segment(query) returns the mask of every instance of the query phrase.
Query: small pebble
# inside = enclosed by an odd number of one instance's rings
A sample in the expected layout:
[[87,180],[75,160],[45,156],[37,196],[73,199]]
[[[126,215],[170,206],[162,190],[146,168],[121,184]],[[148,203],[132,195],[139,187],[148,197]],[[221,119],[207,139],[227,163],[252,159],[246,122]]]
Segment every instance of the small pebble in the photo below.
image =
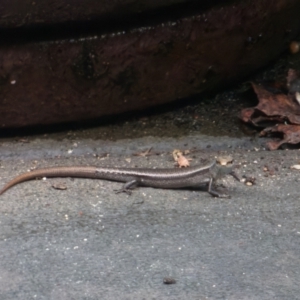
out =
[[173,278],[169,277],[165,277],[163,280],[163,283],[166,284],[175,284],[176,282],[177,281]]

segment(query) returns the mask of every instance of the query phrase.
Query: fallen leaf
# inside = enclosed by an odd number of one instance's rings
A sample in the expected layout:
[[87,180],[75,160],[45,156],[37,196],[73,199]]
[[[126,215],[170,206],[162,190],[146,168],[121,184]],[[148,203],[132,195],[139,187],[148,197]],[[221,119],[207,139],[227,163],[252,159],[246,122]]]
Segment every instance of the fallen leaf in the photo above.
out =
[[[287,83],[285,87],[279,89],[272,87],[267,87],[253,83],[252,86],[257,96],[259,101],[258,105],[252,108],[247,108],[241,111],[241,118],[244,122],[249,123],[257,127],[265,128],[260,134],[260,136],[277,135],[282,140],[274,140],[267,143],[267,145],[270,150],[277,150],[281,145],[286,143],[291,144],[296,144],[300,143],[300,106],[299,102],[300,98],[300,80],[298,76],[298,72],[292,69],[289,69],[287,77]],[[281,86],[278,83],[277,86]]]
[[150,147],[150,148],[144,151],[135,153],[132,155],[136,156],[140,156],[145,157],[152,155],[150,153],[152,149],[152,147]]
[[185,167],[189,167],[190,165],[189,161],[193,160],[189,158],[187,158],[183,155],[182,151],[181,151],[177,149],[175,149],[172,153],[173,157],[176,162],[176,164],[180,167],[178,168]]
[[268,148],[271,150],[277,150],[282,144],[287,143],[292,144],[296,144],[300,143],[300,125],[292,125],[278,124],[278,125],[264,129],[265,130],[261,131],[260,136],[266,136],[272,134],[276,134],[280,133],[282,137],[282,139],[277,141],[278,140],[274,140],[267,143]]
[[224,165],[224,166],[232,163],[233,161],[233,157],[229,155],[225,156],[221,156],[217,157],[217,161],[220,165]]
[[56,184],[52,184],[52,186],[54,189],[61,190],[66,190],[67,188],[66,184],[64,183],[58,183]]
[[263,87],[259,85],[252,83],[253,88],[257,95],[259,100],[259,104],[253,108],[244,109],[242,112],[242,119],[246,122],[250,122],[256,126],[260,126],[260,122],[268,120],[272,122],[282,122],[288,121],[292,124],[296,124],[300,125],[300,107],[299,102],[295,100],[295,96],[290,94],[275,94],[267,90]]

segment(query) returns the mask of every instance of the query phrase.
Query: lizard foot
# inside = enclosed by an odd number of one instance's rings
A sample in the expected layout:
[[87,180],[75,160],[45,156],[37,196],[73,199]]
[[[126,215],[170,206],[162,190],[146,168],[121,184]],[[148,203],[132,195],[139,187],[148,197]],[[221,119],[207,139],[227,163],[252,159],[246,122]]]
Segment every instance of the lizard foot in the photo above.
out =
[[211,191],[207,191],[214,197],[223,198],[230,198],[230,195],[226,194],[218,193],[220,192],[209,190]]
[[227,194],[218,194],[218,196],[216,197],[223,198],[231,198],[231,196]]
[[113,191],[117,194],[122,193],[126,193],[127,195],[131,195],[132,193],[132,191],[128,189],[124,188],[120,188],[122,189],[115,190]]

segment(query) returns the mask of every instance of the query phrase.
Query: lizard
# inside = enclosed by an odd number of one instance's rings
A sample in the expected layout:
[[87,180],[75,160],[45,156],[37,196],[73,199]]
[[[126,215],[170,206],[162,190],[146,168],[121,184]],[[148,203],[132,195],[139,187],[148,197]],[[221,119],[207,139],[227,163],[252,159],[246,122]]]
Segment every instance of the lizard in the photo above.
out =
[[162,169],[140,168],[105,167],[87,166],[61,166],[38,169],[21,174],[10,181],[0,190],[0,195],[12,187],[22,182],[44,177],[67,177],[86,178],[99,179],[113,181],[124,182],[123,187],[119,190],[115,191],[118,193],[123,192],[130,194],[132,189],[137,186],[143,186],[168,189],[191,188],[206,185],[208,193],[215,197],[228,197],[228,195],[217,192],[212,187],[213,181],[228,174],[239,180],[231,167],[218,166],[215,161],[210,163],[205,165],[199,165],[183,169]]

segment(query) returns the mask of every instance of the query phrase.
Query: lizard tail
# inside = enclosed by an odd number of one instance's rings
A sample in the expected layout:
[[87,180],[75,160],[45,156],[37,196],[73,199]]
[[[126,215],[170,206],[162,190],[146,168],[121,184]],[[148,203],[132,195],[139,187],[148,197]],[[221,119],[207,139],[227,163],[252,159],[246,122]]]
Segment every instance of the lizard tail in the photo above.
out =
[[47,177],[87,177],[92,178],[90,177],[95,177],[95,173],[96,168],[94,167],[85,167],[77,166],[75,167],[55,167],[42,169],[32,170],[34,171],[24,173],[16,177],[7,183],[0,191],[0,195],[1,195],[6,191],[15,185],[19,184],[19,183],[40,178]]

